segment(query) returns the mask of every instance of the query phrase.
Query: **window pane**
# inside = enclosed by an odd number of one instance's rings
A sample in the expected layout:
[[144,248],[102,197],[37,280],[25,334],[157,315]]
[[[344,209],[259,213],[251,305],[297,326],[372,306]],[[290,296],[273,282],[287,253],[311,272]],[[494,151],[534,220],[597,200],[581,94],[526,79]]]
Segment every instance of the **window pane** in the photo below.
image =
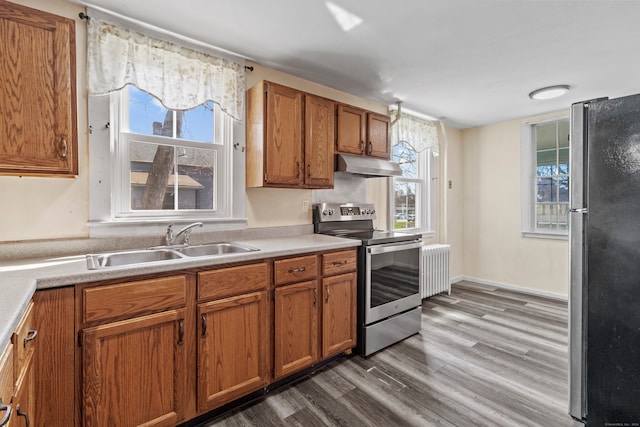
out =
[[557,218],[557,204],[536,204],[536,228],[544,230],[552,230],[556,228]]
[[558,151],[559,163],[558,173],[561,174],[569,174],[569,149],[559,149]]
[[410,145],[403,141],[401,141],[393,147],[392,160],[400,165],[403,172],[403,176],[409,178],[418,178],[417,161],[417,154]]
[[214,171],[214,167],[216,164],[216,152],[212,150],[206,150],[190,148],[178,148],[178,180],[179,184],[178,189],[178,209],[214,209],[213,203],[215,190]]
[[167,110],[158,99],[132,86],[128,86],[129,94],[129,132],[145,135],[157,135],[210,143],[214,141],[214,104],[209,102],[193,109],[185,111],[179,111]]
[[558,122],[558,146],[562,148],[563,147],[569,147],[569,120],[564,120],[566,121],[562,121]]
[[[214,191],[214,169],[216,158],[214,150],[176,147],[150,143],[130,141],[131,210],[174,210],[213,209]],[[176,174],[176,163],[178,167]]]
[[537,176],[551,176],[557,174],[557,150],[547,150],[545,151],[537,151]]
[[159,100],[133,86],[128,86],[129,94],[129,132],[145,135],[154,135],[173,136],[173,128],[172,124],[173,118],[173,114],[162,105]]
[[541,150],[550,149],[556,149],[557,135],[557,126],[555,122],[554,123],[542,124],[535,126],[536,146],[537,151]]
[[396,182],[394,184],[395,209],[394,216],[394,229],[399,229],[414,228],[416,219],[416,191],[417,183],[407,182]]
[[569,201],[569,178],[567,177],[559,177],[558,180],[558,201],[568,203]]
[[207,103],[194,109],[184,112],[183,127],[183,134],[182,138],[202,142],[214,142],[214,104],[210,102]]
[[556,188],[557,184],[556,178],[537,178],[537,191],[536,202],[552,202],[557,200]]

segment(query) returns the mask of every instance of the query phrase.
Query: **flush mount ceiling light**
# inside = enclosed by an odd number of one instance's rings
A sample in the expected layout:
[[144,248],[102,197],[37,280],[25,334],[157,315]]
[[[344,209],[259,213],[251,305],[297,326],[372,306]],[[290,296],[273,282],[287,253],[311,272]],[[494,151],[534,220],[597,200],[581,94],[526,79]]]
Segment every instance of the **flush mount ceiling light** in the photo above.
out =
[[342,29],[343,31],[347,32],[351,30],[357,26],[362,23],[362,19],[358,16],[331,2],[326,2],[326,5],[336,21]]
[[567,93],[570,89],[570,85],[556,85],[542,88],[532,91],[529,95],[530,98],[536,100],[541,100],[550,99],[554,98],[559,97]]

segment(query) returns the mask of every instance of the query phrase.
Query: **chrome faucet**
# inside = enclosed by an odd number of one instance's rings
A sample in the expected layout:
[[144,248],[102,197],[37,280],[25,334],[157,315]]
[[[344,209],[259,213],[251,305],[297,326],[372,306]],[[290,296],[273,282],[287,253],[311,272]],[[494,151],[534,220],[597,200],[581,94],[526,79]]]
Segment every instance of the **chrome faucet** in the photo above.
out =
[[189,246],[189,240],[190,234],[193,228],[198,227],[202,227],[204,223],[200,222],[196,222],[186,226],[174,235],[173,230],[173,226],[176,224],[170,224],[167,229],[166,235],[165,237],[167,246],[171,246],[175,244],[176,239],[181,235],[184,235],[183,241],[185,246]]

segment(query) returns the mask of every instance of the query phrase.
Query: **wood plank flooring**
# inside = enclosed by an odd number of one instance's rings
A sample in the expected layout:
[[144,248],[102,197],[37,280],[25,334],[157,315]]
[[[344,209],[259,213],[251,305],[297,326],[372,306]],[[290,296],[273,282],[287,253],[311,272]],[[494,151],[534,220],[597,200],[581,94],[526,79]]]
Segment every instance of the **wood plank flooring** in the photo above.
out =
[[442,294],[422,301],[422,332],[366,359],[354,356],[334,362],[315,374],[294,384],[272,392],[267,397],[206,424],[218,427],[251,426],[456,426],[583,426],[567,416],[567,306],[565,302],[467,282],[453,284],[451,295]]

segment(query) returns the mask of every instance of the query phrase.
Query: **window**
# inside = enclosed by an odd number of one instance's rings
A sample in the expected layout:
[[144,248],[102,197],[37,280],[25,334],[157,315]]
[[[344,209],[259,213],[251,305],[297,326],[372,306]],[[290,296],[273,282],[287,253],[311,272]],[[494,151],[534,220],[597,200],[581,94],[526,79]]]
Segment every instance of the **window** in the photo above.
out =
[[162,216],[180,214],[187,215],[215,214],[224,195],[224,183],[225,178],[224,167],[229,144],[225,144],[224,137],[225,122],[224,115],[215,104],[209,102],[196,108],[184,111],[167,110],[156,98],[131,86],[127,86],[113,99],[120,114],[119,133],[116,144],[116,173],[117,185],[122,191],[114,194],[117,217]]
[[415,151],[411,145],[404,141],[399,141],[392,149],[392,160],[400,165],[403,172],[402,177],[394,177],[391,185],[390,200],[392,229],[398,231],[409,230],[427,233],[433,231],[432,222],[432,161],[431,150],[427,149],[420,151]]
[[569,119],[559,119],[525,126],[523,134],[523,159],[522,163],[523,175],[523,233],[528,234],[549,235],[550,237],[567,235],[568,225],[569,197]]

